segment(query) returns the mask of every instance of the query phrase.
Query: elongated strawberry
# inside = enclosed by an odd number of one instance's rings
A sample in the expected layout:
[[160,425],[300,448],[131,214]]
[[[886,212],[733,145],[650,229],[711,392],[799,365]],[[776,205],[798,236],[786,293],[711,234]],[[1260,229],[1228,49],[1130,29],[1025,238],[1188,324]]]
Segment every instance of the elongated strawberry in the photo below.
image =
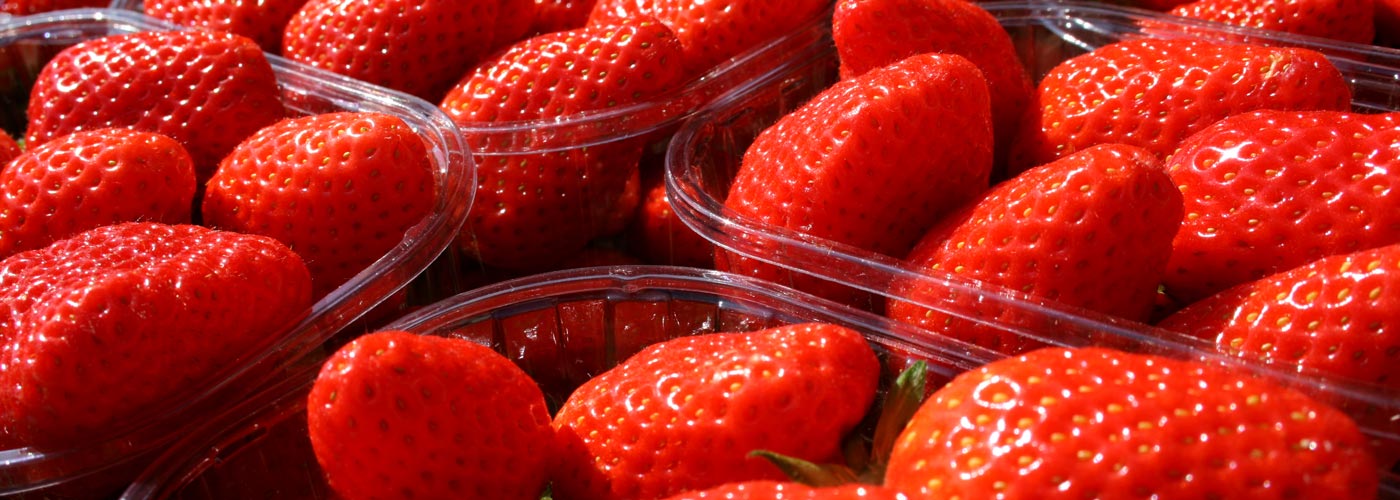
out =
[[958,377],[927,400],[898,439],[885,479],[888,486],[922,498],[979,498],[991,495],[1008,499],[1150,498],[1173,499],[1230,498],[1373,498],[1377,491],[1376,466],[1355,423],[1336,410],[1296,392],[1244,374],[1202,364],[1094,348],[1071,350],[1055,348],[997,361]]
[[705,490],[679,494],[668,498],[668,500],[771,500],[775,499],[794,500],[850,500],[859,499],[882,500],[899,500],[908,498],[904,494],[885,488],[869,485],[852,485],[822,488],[809,487],[796,483],[789,483],[773,481],[752,481],[728,484]]
[[580,28],[586,25],[591,12],[598,0],[535,0],[535,17],[530,31],[535,35],[543,34]]
[[[767,224],[901,258],[936,220],[975,198],[987,188],[992,160],[992,131],[986,83],[979,70],[966,59],[954,55],[922,54],[835,84],[760,134],[747,151],[724,204],[738,214]],[[748,258],[721,252],[717,268],[784,283],[837,300],[848,301],[850,294],[806,278],[790,277],[787,271]]]
[[987,79],[990,95],[998,165],[1003,164],[1005,152],[1018,130],[1033,88],[1029,75],[1021,63],[1009,36],[995,17],[974,3],[961,0],[843,0],[837,4],[833,19],[833,36],[840,60],[842,78],[849,78],[920,53],[933,52],[963,56],[976,65]]
[[1336,112],[1288,112],[1262,111],[1229,117],[1188,138],[1168,160],[1169,174],[1184,195],[1186,217],[1176,238],[1165,282],[1168,295],[1188,303],[1241,283],[1252,281],[1323,257],[1400,242],[1400,216],[1394,209],[1400,200],[1400,113],[1366,114]]
[[9,163],[8,162],[22,154],[22,150],[17,142],[5,132],[0,131],[0,169]]
[[145,13],[150,16],[183,25],[215,31],[235,33],[252,39],[265,51],[275,53],[281,50],[284,28],[307,0],[143,0],[142,5]]
[[335,492],[347,499],[394,498],[450,498],[537,499],[543,489],[554,439],[542,394],[526,374],[497,352],[466,340],[390,331],[368,334],[341,348],[324,364],[308,398],[309,431],[316,456]]
[[41,247],[84,231],[113,223],[143,221],[173,224],[189,224],[195,188],[195,170],[189,155],[177,141],[163,135],[126,129],[97,129],[61,137],[34,148],[17,158],[0,172],[0,240],[0,258],[22,251]]
[[1374,9],[1373,0],[1312,0],[1290,1],[1262,0],[1199,0],[1174,7],[1169,14],[1294,34],[1322,37],[1363,44],[1370,44],[1375,36]]
[[768,41],[776,39],[818,19],[830,4],[830,0],[733,0],[725,2],[710,2],[687,0],[598,0],[589,18],[588,25],[604,25],[644,18],[655,18],[674,31],[685,51],[685,63],[696,73],[705,71],[716,65]]
[[435,102],[465,73],[491,53],[524,37],[533,19],[534,0],[308,0],[286,25],[281,52],[288,58],[320,68],[411,94]]
[[273,70],[258,46],[249,39],[229,34],[184,31],[180,32],[149,32],[105,37],[83,42],[65,50],[43,68],[32,89],[28,110],[27,148],[33,148],[62,135],[99,128],[126,127],[161,133],[182,142],[194,161],[199,180],[207,179],[221,159],[239,143],[255,131],[282,118],[285,114]]
[[761,459],[748,457],[749,452],[761,448],[813,461],[837,457],[842,437],[860,421],[873,397],[880,368],[873,352],[859,333],[836,325],[800,324],[747,333],[724,333],[684,337],[652,345],[577,389],[555,417],[554,424],[566,449],[554,481],[554,493],[561,498],[657,498],[737,481],[783,478],[779,470]]
[[169,399],[201,388],[215,372],[275,340],[275,336],[310,310],[311,280],[299,256],[274,240],[192,226],[141,222],[105,226],[57,242],[44,248],[16,254],[0,263],[0,340],[4,345],[0,374],[0,443],[52,449],[89,442],[174,403]]
[[1322,54],[1304,49],[1225,44],[1185,39],[1138,39],[1111,44],[1061,63],[1043,78],[1030,105],[1011,157],[1013,171],[1033,167],[1096,144],[1117,143],[1139,146],[1163,158],[1173,152],[1183,139],[1230,115],[1262,109],[1346,111],[1350,106],[1350,91],[1340,73]]
[[311,270],[318,298],[339,286],[399,244],[408,230],[429,214],[435,202],[433,167],[422,139],[399,118],[385,114],[342,112],[284,120],[261,130],[239,146],[227,157],[209,183],[203,202],[203,218],[209,226],[274,237],[302,255]]
[[440,106],[463,128],[478,157],[479,189],[458,244],[467,254],[490,266],[518,269],[541,269],[556,263],[617,226],[635,211],[640,186],[638,164],[644,143],[641,138],[600,143],[572,132],[540,134],[531,129],[514,132],[495,124],[563,117],[634,104],[678,87],[685,77],[680,46],[670,30],[654,20],[635,20],[612,26],[597,26],[539,36],[518,44],[480,67],[451,90]]

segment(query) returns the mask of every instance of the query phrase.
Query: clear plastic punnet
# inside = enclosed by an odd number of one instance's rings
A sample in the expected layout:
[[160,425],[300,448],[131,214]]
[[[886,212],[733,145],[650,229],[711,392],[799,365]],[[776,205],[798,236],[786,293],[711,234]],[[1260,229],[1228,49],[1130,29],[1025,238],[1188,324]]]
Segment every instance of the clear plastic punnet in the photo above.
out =
[[[769,73],[719,98],[681,128],[668,151],[666,183],[673,204],[681,220],[719,248],[719,259],[730,253],[782,267],[780,283],[794,288],[844,286],[857,298],[849,305],[880,312],[888,299],[902,300],[977,324],[1007,330],[1038,345],[1105,345],[1141,352],[1162,353],[1178,357],[1218,359],[1214,343],[1146,325],[1070,307],[1015,291],[941,274],[915,271],[899,259],[767,224],[726,209],[724,202],[749,143],[762,131],[837,81],[839,63],[833,42],[828,37],[799,52]],[[1086,2],[1004,2],[980,3],[1007,29],[1022,61],[1036,81],[1060,62],[1110,43],[1139,37],[1180,37],[1312,48],[1328,54],[1352,88],[1355,109],[1368,112],[1400,111],[1400,50],[1293,36],[1164,15],[1143,10]],[[1400,453],[1400,395],[1384,388],[1279,368],[1249,367],[1260,374],[1333,401],[1363,424],[1378,449],[1393,457]],[[1021,320],[1011,325],[955,303],[905,296],[891,290],[894,283],[952,290],[941,296],[971,297],[981,310],[1014,311]],[[1400,484],[1392,473],[1387,494],[1396,495]]]
[[[438,259],[458,232],[473,198],[476,168],[465,144],[452,122],[434,106],[417,99],[270,56],[285,106],[293,116],[340,111],[378,112],[398,116],[423,138],[432,162],[437,199],[431,212],[408,230],[399,244],[344,284],[318,300],[299,323],[271,337],[256,350],[235,360],[200,386],[191,388],[136,417],[132,425],[111,430],[106,439],[70,450],[11,449],[0,451],[0,496],[16,494],[42,498],[86,498],[119,492],[155,453],[169,446],[186,426],[199,422],[216,410],[231,405],[271,381],[279,379],[301,359],[393,296],[403,294],[410,305],[438,301],[451,286],[433,282],[435,276],[453,276],[456,270],[424,273],[425,269],[452,268],[450,259]],[[133,12],[118,10],[80,9],[23,17],[0,17],[0,52],[6,65],[0,73],[0,125],[14,133],[22,132],[29,89],[43,64],[64,48],[88,39],[117,34],[180,29]]]

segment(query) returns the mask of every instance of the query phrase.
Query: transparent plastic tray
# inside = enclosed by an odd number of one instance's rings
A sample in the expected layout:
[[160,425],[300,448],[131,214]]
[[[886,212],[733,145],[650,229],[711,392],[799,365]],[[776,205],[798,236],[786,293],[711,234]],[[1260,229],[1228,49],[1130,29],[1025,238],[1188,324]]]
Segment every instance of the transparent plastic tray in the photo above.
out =
[[[113,429],[111,439],[68,450],[13,449],[0,451],[0,496],[25,492],[34,497],[87,497],[102,486],[116,485],[115,493],[138,472],[152,453],[168,445],[183,426],[250,393],[279,374],[392,295],[406,290],[410,298],[424,304],[447,296],[433,294],[445,287],[424,281],[431,276],[419,276],[432,265],[450,267],[450,263],[434,263],[461,226],[474,194],[475,167],[464,143],[451,121],[435,107],[418,99],[271,57],[286,107],[293,113],[310,114],[338,111],[380,112],[399,116],[423,138],[434,167],[435,188],[440,195],[431,213],[407,231],[401,243],[339,288],[317,301],[300,323],[276,335],[253,354],[236,360],[203,387],[193,388],[142,416],[143,423],[130,429]],[[24,104],[34,77],[45,62],[63,48],[84,40],[116,34],[179,28],[129,11],[82,9],[0,20],[0,52],[7,53],[4,77],[0,75],[0,124],[15,133],[23,129]]]
[[[726,209],[723,203],[749,143],[764,129],[836,81],[837,55],[830,39],[816,42],[770,73],[722,97],[681,128],[668,151],[666,183],[675,209],[685,223],[723,249],[786,269],[779,283],[799,289],[836,283],[858,291],[852,305],[879,312],[886,297],[904,300],[981,324],[994,326],[1047,345],[1106,344],[1139,351],[1167,351],[1179,356],[1213,356],[1214,345],[1195,338],[1062,305],[1013,291],[943,274],[915,271],[898,259],[759,222]],[[1108,43],[1134,37],[1190,37],[1312,47],[1326,50],[1352,86],[1359,111],[1400,110],[1400,70],[1374,63],[1379,60],[1400,63],[1400,51],[1324,40],[1296,37],[1106,5],[1074,2],[996,2],[979,4],[995,15],[1010,34],[1024,64],[1036,79],[1062,61]],[[1319,374],[1302,375],[1261,368],[1259,372],[1318,395],[1329,395],[1363,424],[1378,446],[1400,456],[1400,395],[1378,387],[1331,380]],[[897,281],[918,283],[922,287],[955,289],[956,294],[998,307],[1017,311],[1030,321],[1013,325],[994,321],[948,303],[936,303],[895,295],[889,286]]]

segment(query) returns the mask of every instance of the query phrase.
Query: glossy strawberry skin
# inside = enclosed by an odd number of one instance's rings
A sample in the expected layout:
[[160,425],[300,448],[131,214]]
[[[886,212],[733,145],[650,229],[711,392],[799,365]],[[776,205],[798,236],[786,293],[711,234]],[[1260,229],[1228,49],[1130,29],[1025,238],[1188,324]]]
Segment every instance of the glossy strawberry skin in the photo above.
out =
[[770,481],[752,481],[748,482],[733,483],[701,491],[684,493],[666,498],[670,500],[770,500],[776,499],[793,500],[907,500],[907,496],[894,490],[871,485],[848,485],[822,488],[806,486],[799,483]]
[[1171,154],[1186,137],[1227,116],[1260,109],[1344,111],[1350,109],[1350,91],[1339,71],[1319,53],[1303,49],[1222,44],[1186,39],[1140,39],[1114,43],[1061,63],[1044,77],[1034,95],[1010,159],[1013,173],[1039,165],[1095,144],[1120,143],[1141,147],[1161,157]]
[[836,459],[842,437],[859,422],[873,398],[880,369],[873,352],[859,333],[836,325],[800,324],[747,333],[724,333],[684,337],[651,345],[609,371],[588,381],[573,394],[553,420],[565,451],[555,475],[554,492],[561,498],[659,498],[685,491],[708,488],[735,481],[783,478],[777,468],[761,459],[746,457],[751,450],[764,449],[811,460]]
[[886,477],[886,485],[925,498],[977,498],[994,491],[1000,498],[1109,498],[1150,497],[1166,499],[1232,498],[1373,498],[1377,491],[1376,466],[1355,423],[1334,409],[1291,390],[1218,367],[1094,348],[1071,350],[1052,348],[998,361],[959,376],[926,401],[898,439]]
[[1393,186],[1400,177],[1400,113],[1372,114],[1333,112],[1284,112],[1262,111],[1229,117],[1188,138],[1167,161],[1169,172],[1185,199],[1186,217],[1174,243],[1175,248],[1165,280],[1167,294],[1189,303],[1235,285],[1259,279],[1320,258],[1400,242],[1400,216],[1394,209],[1400,202],[1400,190]]
[[533,18],[534,0],[309,0],[287,24],[282,45],[282,54],[293,60],[350,77],[397,90],[435,102],[464,74],[488,55],[524,36]]
[[830,4],[830,0],[736,0],[725,2],[699,2],[691,0],[598,0],[589,17],[588,25],[607,25],[624,20],[648,17],[656,18],[674,31],[685,51],[684,61],[695,74],[700,74],[767,41],[775,39],[819,18]]
[[141,222],[112,225],[88,231],[37,250],[15,254],[0,263],[0,336],[4,343],[3,393],[0,398],[0,423],[6,431],[0,443],[52,449],[88,442],[158,411],[173,398],[210,384],[208,378],[235,360],[267,346],[283,330],[308,313],[311,303],[309,275],[297,254],[271,239],[189,226]]
[[[992,161],[992,131],[986,82],[974,65],[960,56],[922,54],[835,84],[761,133],[747,150],[724,205],[737,214],[764,223],[895,257],[903,257],[926,230],[940,218],[987,190]],[[789,276],[788,271],[722,250],[715,260],[718,269],[785,283],[839,301],[851,301],[851,294],[814,279]]]
[[15,140],[7,134],[0,130],[0,168],[2,168],[15,158],[21,155],[23,151]]
[[620,223],[636,211],[640,188],[639,162],[644,146],[643,138],[582,143],[566,134],[536,134],[532,129],[515,134],[496,124],[562,117],[634,104],[680,87],[685,78],[680,45],[669,29],[654,20],[636,20],[612,26],[597,26],[539,36],[518,44],[480,67],[451,90],[440,106],[464,131],[469,143],[478,154],[479,189],[457,245],[468,255],[490,266],[526,270],[548,268],[599,236],[621,230]]
[[[1094,146],[1000,183],[975,204],[944,220],[922,239],[906,260],[915,268],[979,281],[1050,301],[1135,320],[1146,320],[1153,307],[1156,291],[1171,250],[1171,239],[1182,217],[1182,199],[1157,159],[1142,148],[1114,144]],[[1011,354],[1025,348],[1023,337],[1005,329],[983,326],[892,298],[886,307],[889,317],[919,325]],[[945,287],[923,287],[914,283],[896,282],[893,295],[974,312],[980,319],[1001,321],[1021,329],[1032,328],[1040,318]]]
[[172,224],[189,224],[195,188],[195,170],[190,156],[178,142],[163,135],[126,129],[98,129],[60,137],[33,149],[17,158],[0,172],[0,259],[21,251],[38,248],[96,227],[121,222],[145,221]]
[[44,67],[32,89],[28,111],[27,147],[33,148],[59,136],[94,128],[126,127],[161,133],[182,142],[194,160],[199,180],[207,179],[223,156],[251,133],[282,118],[285,114],[273,70],[258,46],[250,40],[236,35],[183,31],[179,32],[149,32],[92,39],[66,49]]
[[346,499],[393,498],[462,498],[537,499],[544,488],[548,459],[552,454],[553,434],[542,394],[526,374],[495,351],[466,340],[390,331],[365,335],[338,350],[324,365],[309,395],[307,415],[313,449],[333,489]]
[[230,32],[252,39],[265,51],[277,54],[281,49],[284,28],[307,0],[143,0],[142,6],[147,15],[179,24],[213,31]]
[[581,28],[587,24],[590,13],[596,4],[598,0],[535,0],[535,16],[530,32],[536,35],[544,34]]
[[671,205],[662,176],[656,175],[644,182],[644,197],[630,228],[629,239],[633,249],[650,263],[691,267],[712,267],[714,262],[714,245],[684,224]]
[[1266,0],[1199,0],[1174,7],[1169,13],[1174,15],[1294,34],[1328,38],[1355,43],[1370,44],[1375,36],[1374,7],[1372,0],[1306,0],[1289,2]]
[[400,243],[408,230],[429,214],[435,203],[434,167],[422,139],[401,118],[377,113],[340,112],[285,120],[257,132],[229,155],[209,182],[202,207],[205,223],[214,227],[274,237],[300,253],[311,270],[318,297],[338,287]]

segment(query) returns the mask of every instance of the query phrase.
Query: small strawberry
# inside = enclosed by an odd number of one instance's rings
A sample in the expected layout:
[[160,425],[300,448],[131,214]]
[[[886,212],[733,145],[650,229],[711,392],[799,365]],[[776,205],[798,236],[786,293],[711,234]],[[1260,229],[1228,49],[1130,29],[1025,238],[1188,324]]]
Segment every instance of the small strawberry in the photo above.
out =
[[112,3],[108,0],[6,0],[0,3],[0,13],[7,13],[19,16],[24,16],[60,10],[83,8],[106,8]]
[[[1171,240],[1182,217],[1182,198],[1155,157],[1143,149],[1122,145],[1101,145],[1085,149],[1001,183],[973,205],[939,223],[910,254],[908,260],[915,269],[928,270],[999,286],[1031,296],[1135,320],[1146,320],[1154,305],[1157,288],[1171,250]],[[887,305],[887,314],[894,319],[915,324],[1011,354],[1025,348],[1023,336],[1011,332],[1033,327],[1025,323],[1041,319],[948,287],[921,287],[913,283],[895,282],[893,297],[908,297],[932,304],[946,303],[985,319],[1006,323],[997,327],[983,326],[893,298]]]
[[0,130],[0,169],[2,169],[13,159],[21,155],[23,151],[15,140],[2,130]]
[[1173,152],[1184,138],[1227,116],[1260,109],[1345,111],[1350,107],[1350,91],[1340,72],[1322,54],[1304,49],[1222,44],[1188,39],[1138,39],[1111,44],[1061,63],[1043,78],[1031,103],[1011,155],[1012,172],[1039,165],[1096,144],[1119,143],[1142,147],[1162,158]]
[[[901,258],[938,219],[987,190],[992,160],[992,128],[986,82],[979,70],[967,60],[957,55],[922,54],[835,84],[761,133],[747,150],[724,205],[738,214],[762,223]],[[784,283],[843,302],[851,301],[849,293],[809,278],[787,277],[790,273],[752,259],[722,252],[715,263],[723,270]]]
[[1229,117],[1188,138],[1167,161],[1170,176],[1184,195],[1186,217],[1176,238],[1165,281],[1167,294],[1189,303],[1241,283],[1251,281],[1327,256],[1400,242],[1400,213],[1395,212],[1400,196],[1400,113],[1364,114],[1345,112],[1290,112],[1262,111]]
[[281,52],[290,59],[333,72],[414,95],[435,102],[464,74],[488,55],[526,35],[533,18],[534,0],[308,0],[286,25]]
[[236,35],[185,31],[177,32],[150,32],[111,36],[85,41],[63,51],[44,67],[34,85],[28,108],[29,122],[27,148],[33,148],[62,135],[99,128],[126,127],[160,133],[182,142],[194,161],[199,180],[207,179],[221,159],[247,136],[285,116],[274,72],[261,49],[251,40]]
[[478,154],[478,190],[458,244],[467,254],[490,266],[517,269],[546,269],[595,238],[614,230],[634,212],[639,195],[639,163],[644,143],[642,138],[601,143],[569,133],[536,133],[532,128],[516,132],[492,129],[501,123],[558,118],[634,104],[677,88],[684,78],[680,45],[669,29],[654,20],[636,20],[613,26],[597,26],[539,36],[511,47],[503,54],[480,67],[450,92],[440,106],[463,130],[469,143]]
[[633,221],[628,236],[632,247],[650,263],[694,267],[711,267],[714,262],[714,245],[684,224],[671,206],[662,175],[651,175],[644,183],[645,196]]
[[530,30],[534,35],[544,34],[581,28],[587,24],[589,16],[598,0],[535,0],[535,18]]
[[202,210],[205,223],[213,227],[274,237],[300,253],[311,270],[317,298],[341,285],[403,241],[405,232],[430,213],[435,202],[433,166],[422,139],[398,117],[374,113],[343,112],[289,119],[260,130],[231,153],[208,183]]
[[584,384],[569,399],[554,420],[564,454],[554,479],[554,494],[560,498],[656,498],[737,481],[783,478],[777,467],[748,454],[758,448],[816,461],[838,457],[842,438],[861,420],[873,398],[880,369],[876,357],[862,336],[853,330],[829,324],[800,324],[747,333],[723,333],[684,337],[655,344]]
[[307,415],[314,453],[335,492],[348,499],[397,498],[447,498],[538,499],[544,487],[554,439],[542,393],[524,372],[498,353],[470,341],[390,331],[365,335],[338,350],[326,361],[308,396]]
[[806,486],[797,483],[770,481],[751,481],[727,484],[706,490],[684,493],[668,497],[667,500],[772,500],[776,499],[791,500],[907,500],[907,496],[894,490],[872,485],[848,485],[836,487],[819,488]]
[[829,6],[832,0],[733,0],[722,2],[683,0],[598,0],[588,20],[588,25],[604,25],[647,17],[657,19],[674,31],[685,51],[684,61],[696,75],[764,43],[776,39],[820,18]]
[[195,172],[190,156],[178,142],[163,135],[126,129],[97,129],[60,137],[34,148],[17,158],[0,172],[0,259],[21,251],[42,247],[84,231],[112,223],[142,221],[175,224],[190,224],[192,202],[195,192]]
[[202,389],[219,370],[267,345],[311,309],[311,280],[300,258],[288,248],[268,238],[212,230],[202,227],[141,222],[104,226],[35,250],[16,254],[0,262],[0,335],[4,356],[0,368],[0,442],[54,449],[91,442],[113,429],[129,425],[172,403],[170,399]]
[[1235,498],[1375,498],[1378,486],[1376,466],[1355,423],[1336,410],[1292,390],[1221,367],[1095,348],[1073,350],[1052,348],[998,361],[957,377],[924,403],[897,440],[884,483],[918,498],[1075,499],[1088,498],[1148,498],[1171,499]]
[[1169,12],[1173,15],[1301,35],[1322,37],[1363,44],[1370,44],[1375,36],[1374,9],[1373,0],[1199,0],[1177,6]]
[[179,24],[208,30],[234,33],[252,39],[266,52],[277,53],[281,48],[284,28],[307,0],[143,0],[143,10],[149,16]]

